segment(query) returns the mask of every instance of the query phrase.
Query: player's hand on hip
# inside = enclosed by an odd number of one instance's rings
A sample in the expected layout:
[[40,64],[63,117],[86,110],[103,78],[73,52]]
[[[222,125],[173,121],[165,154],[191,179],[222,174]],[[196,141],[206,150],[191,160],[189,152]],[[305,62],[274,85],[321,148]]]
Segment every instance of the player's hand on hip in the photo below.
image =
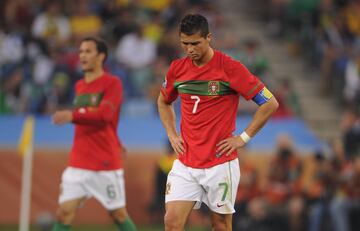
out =
[[239,149],[245,146],[246,143],[244,142],[240,136],[235,136],[223,140],[218,143],[217,146],[217,152],[216,156],[219,157],[225,154],[227,156],[231,155],[234,151]]
[[63,110],[61,111],[57,111],[52,117],[52,122],[57,125],[60,125],[72,122],[72,111],[68,110]]
[[180,135],[175,135],[173,136],[169,136],[169,140],[172,146],[172,147],[177,155],[180,155],[184,153],[185,149],[184,148],[184,144],[183,146],[184,142]]

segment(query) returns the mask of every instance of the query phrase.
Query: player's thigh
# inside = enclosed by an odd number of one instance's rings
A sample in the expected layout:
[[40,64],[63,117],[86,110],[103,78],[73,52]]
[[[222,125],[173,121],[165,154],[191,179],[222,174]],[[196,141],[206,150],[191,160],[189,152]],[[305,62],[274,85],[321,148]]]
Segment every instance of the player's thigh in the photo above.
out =
[[214,231],[228,231],[232,230],[232,214],[222,214],[211,211],[211,217],[212,227]]
[[205,188],[207,188],[206,200],[205,201],[211,211],[216,212],[222,214],[230,214],[235,212],[234,207],[236,195],[237,190],[240,179],[240,172],[238,159],[236,159],[210,168],[207,172],[206,178],[203,184]]
[[126,219],[127,217],[128,219],[128,214],[126,208],[124,207],[120,208],[119,208],[112,210],[109,211],[110,215],[111,216],[113,220],[120,222],[118,223],[123,223]]
[[202,199],[205,193],[204,189],[201,186],[191,174],[186,166],[183,165],[179,160],[175,160],[172,168],[168,175],[166,186],[165,195],[165,202],[167,203],[173,201],[184,201],[201,202]]
[[85,186],[92,196],[93,196],[109,211],[125,207],[126,203],[125,188],[123,170],[114,170],[112,171],[101,171],[93,172],[92,177],[86,182]]
[[75,199],[65,201],[59,204],[58,210],[57,212],[59,216],[72,216],[85,200],[87,198],[85,197],[81,198]]
[[165,215],[164,220],[165,226],[169,226],[184,227],[189,216],[195,204],[195,201],[171,201],[166,203],[165,208]]
[[[64,203],[66,208],[70,207],[74,203],[70,201],[77,201],[77,200],[82,198],[89,197],[90,196],[87,190],[83,186],[89,176],[90,172],[86,170],[79,169],[70,167],[67,167],[64,171],[62,175],[60,188],[60,192],[58,201],[60,205]],[[68,206],[65,202],[69,202],[70,206]]]

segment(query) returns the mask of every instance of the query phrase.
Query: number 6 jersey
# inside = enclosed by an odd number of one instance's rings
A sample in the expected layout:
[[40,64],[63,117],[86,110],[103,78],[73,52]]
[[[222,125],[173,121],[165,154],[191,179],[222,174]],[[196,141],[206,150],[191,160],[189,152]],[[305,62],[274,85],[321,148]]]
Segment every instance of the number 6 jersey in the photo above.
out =
[[218,51],[214,50],[214,54],[211,60],[203,66],[198,67],[193,64],[191,59],[187,57],[175,60],[171,64],[164,82],[161,91],[167,103],[172,103],[179,95],[181,100],[181,135],[184,141],[185,152],[179,156],[179,160],[187,166],[195,168],[208,168],[228,161],[237,158],[237,154],[235,150],[230,156],[223,155],[220,157],[216,157],[216,144],[222,140],[232,136],[235,129],[236,118],[240,94],[247,100],[252,99],[264,86],[262,82],[248,71],[241,63]]

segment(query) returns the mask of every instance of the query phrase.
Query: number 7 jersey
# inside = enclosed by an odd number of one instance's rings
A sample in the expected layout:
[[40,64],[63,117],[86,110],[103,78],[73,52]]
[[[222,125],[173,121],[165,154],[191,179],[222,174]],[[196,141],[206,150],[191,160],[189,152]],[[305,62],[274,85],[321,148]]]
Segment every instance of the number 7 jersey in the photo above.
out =
[[264,86],[262,82],[248,71],[241,63],[220,52],[215,50],[212,59],[205,65],[201,67],[196,67],[188,57],[175,60],[171,64],[164,82],[161,91],[167,103],[172,103],[179,95],[181,100],[181,135],[184,141],[185,152],[177,158],[185,165],[194,168],[208,168],[228,161],[237,158],[236,150],[228,156],[224,155],[217,157],[217,148],[216,144],[222,140],[232,136],[235,129],[236,118],[240,95],[247,100],[252,99]]

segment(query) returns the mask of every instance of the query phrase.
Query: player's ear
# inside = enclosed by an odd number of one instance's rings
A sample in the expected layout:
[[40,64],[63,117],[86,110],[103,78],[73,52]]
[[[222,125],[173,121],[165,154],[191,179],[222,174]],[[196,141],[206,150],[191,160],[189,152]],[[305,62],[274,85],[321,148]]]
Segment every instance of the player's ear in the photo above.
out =
[[99,53],[98,56],[101,61],[101,63],[104,63],[105,61],[105,54],[103,53]]
[[212,38],[212,34],[210,33],[206,36],[206,40],[209,42],[210,42]]

